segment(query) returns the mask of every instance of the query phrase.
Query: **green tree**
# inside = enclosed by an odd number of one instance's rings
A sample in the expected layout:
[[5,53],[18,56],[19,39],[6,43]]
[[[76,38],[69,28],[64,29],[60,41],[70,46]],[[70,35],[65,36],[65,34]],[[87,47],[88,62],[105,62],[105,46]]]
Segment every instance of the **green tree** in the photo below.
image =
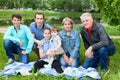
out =
[[82,11],[82,6],[81,8],[82,0],[63,0],[64,10],[69,11],[73,10],[74,11]]
[[93,3],[98,11],[99,9],[101,14],[102,12],[103,17],[102,20],[106,20],[108,24],[113,25],[120,25],[120,0],[93,0]]
[[91,0],[82,0],[82,9],[91,9]]

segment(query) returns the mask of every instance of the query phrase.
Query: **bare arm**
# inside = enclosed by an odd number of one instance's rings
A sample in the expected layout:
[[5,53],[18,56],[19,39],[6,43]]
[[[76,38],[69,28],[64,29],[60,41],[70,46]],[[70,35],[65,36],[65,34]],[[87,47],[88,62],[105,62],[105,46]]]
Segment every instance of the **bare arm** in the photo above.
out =
[[58,51],[57,50],[56,55],[63,54],[64,52],[63,48],[61,47],[60,46],[60,51]]
[[35,35],[33,33],[34,41],[34,42],[41,46],[43,45],[43,42],[39,40],[35,39]]
[[39,52],[40,58],[44,58],[48,55],[44,54],[42,49],[39,49]]
[[61,40],[59,39],[57,40],[58,44],[58,46],[54,49],[57,50],[61,47]]

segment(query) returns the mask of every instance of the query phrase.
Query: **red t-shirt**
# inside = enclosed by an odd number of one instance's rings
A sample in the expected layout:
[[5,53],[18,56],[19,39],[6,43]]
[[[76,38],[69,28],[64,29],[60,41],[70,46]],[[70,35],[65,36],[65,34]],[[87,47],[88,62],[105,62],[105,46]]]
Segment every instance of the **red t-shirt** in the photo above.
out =
[[91,31],[93,27],[93,22],[92,25],[88,28],[86,30],[90,36],[91,32]]

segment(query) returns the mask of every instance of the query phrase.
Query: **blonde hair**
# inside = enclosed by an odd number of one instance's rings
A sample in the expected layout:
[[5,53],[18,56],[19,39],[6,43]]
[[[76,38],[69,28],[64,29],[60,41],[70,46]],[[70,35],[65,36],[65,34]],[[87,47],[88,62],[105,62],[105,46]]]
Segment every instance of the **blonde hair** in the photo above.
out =
[[80,17],[80,19],[85,18],[83,17],[88,17],[92,18],[92,15],[91,14],[86,12],[87,13],[83,13]]
[[72,19],[71,18],[65,17],[62,22],[62,25],[64,25],[65,21],[69,21],[71,24],[73,29],[73,27],[74,23]]

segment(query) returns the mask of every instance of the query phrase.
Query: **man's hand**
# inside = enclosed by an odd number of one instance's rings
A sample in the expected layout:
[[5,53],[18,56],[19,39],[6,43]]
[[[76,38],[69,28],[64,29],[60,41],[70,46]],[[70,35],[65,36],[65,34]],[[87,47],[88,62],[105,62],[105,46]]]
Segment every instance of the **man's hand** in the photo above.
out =
[[85,55],[87,58],[93,58],[93,55],[92,46],[91,46],[86,50]]
[[37,39],[37,44],[40,46],[44,45],[43,44],[43,42],[38,40]]
[[22,53],[23,55],[27,54],[25,50],[23,50]]

